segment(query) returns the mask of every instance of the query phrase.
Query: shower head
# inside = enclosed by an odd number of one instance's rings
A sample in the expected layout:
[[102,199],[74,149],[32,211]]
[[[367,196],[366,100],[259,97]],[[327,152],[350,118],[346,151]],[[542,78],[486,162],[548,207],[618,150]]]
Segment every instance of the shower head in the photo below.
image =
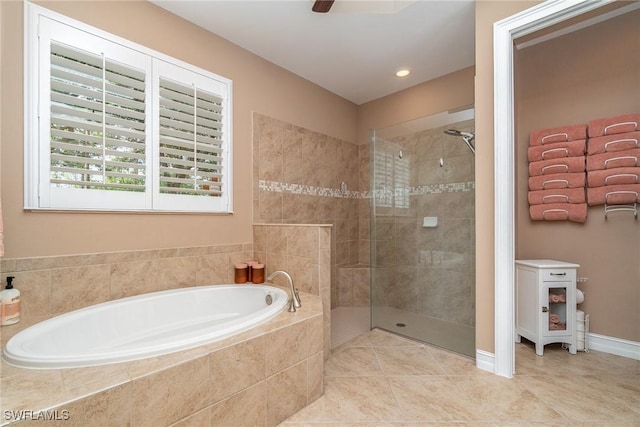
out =
[[465,137],[471,140],[473,140],[475,137],[473,133],[464,132],[456,129],[448,129],[443,132],[449,135]]
[[444,133],[449,135],[462,137],[463,140],[474,155],[475,153],[475,148],[472,142],[476,136],[472,133],[466,132],[455,129],[445,129]]

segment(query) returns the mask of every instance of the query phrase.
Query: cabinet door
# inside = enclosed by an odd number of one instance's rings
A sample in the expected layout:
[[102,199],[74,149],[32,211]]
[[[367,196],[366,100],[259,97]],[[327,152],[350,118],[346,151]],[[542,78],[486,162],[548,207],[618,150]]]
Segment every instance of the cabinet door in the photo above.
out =
[[544,335],[563,335],[568,334],[570,318],[567,303],[570,299],[569,289],[572,282],[544,282],[541,288],[541,304],[542,310],[540,329]]

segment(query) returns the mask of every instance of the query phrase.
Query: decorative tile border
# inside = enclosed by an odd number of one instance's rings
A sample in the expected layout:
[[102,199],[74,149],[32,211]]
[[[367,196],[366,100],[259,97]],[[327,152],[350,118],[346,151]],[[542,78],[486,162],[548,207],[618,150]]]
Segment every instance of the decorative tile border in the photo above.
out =
[[[368,191],[355,191],[330,188],[263,180],[259,180],[259,189],[263,191],[315,196],[324,197],[343,198],[362,199],[371,198],[372,192]],[[470,181],[466,182],[426,185],[396,189],[395,192],[400,195],[421,195],[460,192],[469,192],[475,190],[475,182]],[[373,193],[382,197],[388,194],[390,190],[378,190]]]
[[310,195],[323,197],[346,198],[352,198],[356,199],[363,198],[362,196],[363,192],[347,190],[335,189],[331,188],[279,182],[273,181],[259,180],[259,189],[265,191],[286,193],[304,195]]

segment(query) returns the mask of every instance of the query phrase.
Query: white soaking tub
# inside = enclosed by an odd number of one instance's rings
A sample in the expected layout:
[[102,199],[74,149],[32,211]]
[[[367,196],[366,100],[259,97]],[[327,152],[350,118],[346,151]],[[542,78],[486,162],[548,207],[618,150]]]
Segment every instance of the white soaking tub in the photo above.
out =
[[213,342],[247,330],[267,321],[280,313],[287,304],[288,296],[284,290],[266,285],[212,285],[156,292],[120,299],[84,308],[49,319],[21,331],[9,340],[3,351],[3,360],[12,365],[25,368],[67,368],[99,365],[133,360],[170,353]]

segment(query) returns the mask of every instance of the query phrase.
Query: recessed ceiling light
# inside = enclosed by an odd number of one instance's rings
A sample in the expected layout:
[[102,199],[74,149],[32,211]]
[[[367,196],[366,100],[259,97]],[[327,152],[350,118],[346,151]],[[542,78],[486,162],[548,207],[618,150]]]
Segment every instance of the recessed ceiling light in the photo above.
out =
[[396,71],[396,73],[395,73],[397,77],[404,77],[408,76],[411,72],[411,70],[407,68],[403,68]]

